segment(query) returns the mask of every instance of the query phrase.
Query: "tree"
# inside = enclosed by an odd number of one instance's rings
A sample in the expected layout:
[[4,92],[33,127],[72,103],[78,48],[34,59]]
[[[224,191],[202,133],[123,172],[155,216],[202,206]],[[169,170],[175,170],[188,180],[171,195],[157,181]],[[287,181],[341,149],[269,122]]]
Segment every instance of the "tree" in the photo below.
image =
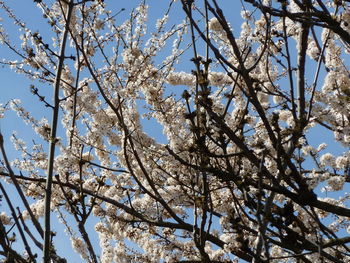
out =
[[[241,30],[232,26],[238,15],[231,13],[238,4],[219,3],[215,0],[194,0],[171,1],[164,16],[158,19],[154,31],[146,31],[148,6],[143,2],[131,12],[129,19],[120,24],[118,19],[120,12],[109,12],[104,1],[62,0],[49,5],[49,1],[35,1],[52,29],[53,43],[41,32],[33,32],[1,1],[1,7],[23,32],[20,47],[12,43],[8,32],[4,29],[0,31],[2,43],[17,55],[17,61],[6,60],[2,62],[35,81],[53,86],[52,101],[45,98],[43,84],[32,84],[31,91],[52,114],[51,120],[34,118],[16,99],[3,106],[1,112],[12,109],[31,126],[38,137],[30,147],[16,135],[13,140],[22,157],[9,162],[1,135],[2,179],[14,185],[27,210],[16,211],[2,184],[1,190],[11,214],[1,214],[0,241],[2,258],[10,262],[37,262],[29,244],[34,244],[43,251],[44,262],[65,262],[64,257],[56,252],[50,214],[58,215],[71,238],[73,248],[87,262],[277,262],[350,262],[350,221],[349,196],[344,190],[350,180],[349,155],[349,117],[350,81],[346,58],[350,48],[350,16],[349,1],[292,0],[288,1],[248,0],[240,2]],[[325,151],[326,144],[312,144],[315,132],[335,135],[324,140],[344,152],[336,155]],[[25,249],[24,253],[16,252],[12,247],[10,226],[15,226]],[[172,26],[172,10],[181,10],[185,19]],[[147,127],[147,123],[163,130],[164,139]],[[98,234],[101,252],[91,240],[91,235]],[[93,230],[87,221],[92,217],[98,221]],[[46,218],[42,225],[38,217]],[[29,230],[26,222],[33,222]]]

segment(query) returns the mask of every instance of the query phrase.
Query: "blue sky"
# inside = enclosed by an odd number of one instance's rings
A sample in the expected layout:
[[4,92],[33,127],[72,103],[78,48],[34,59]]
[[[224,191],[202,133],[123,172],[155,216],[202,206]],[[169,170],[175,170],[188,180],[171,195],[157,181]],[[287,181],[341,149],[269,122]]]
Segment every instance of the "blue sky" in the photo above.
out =
[[[16,98],[20,98],[23,104],[33,115],[38,117],[45,116],[50,120],[51,116],[50,110],[45,108],[41,105],[36,97],[31,94],[29,87],[32,84],[37,85],[37,82],[33,82],[7,68],[0,68],[0,91],[1,89],[0,102],[4,104],[10,100]],[[49,36],[48,31],[49,26],[43,22],[42,16],[39,10],[37,10],[33,1],[20,0],[9,2],[10,7],[14,9],[19,18],[26,22],[27,26],[31,29],[41,31],[45,35]],[[11,160],[18,154],[14,151],[9,139],[13,131],[17,131],[19,137],[23,138],[25,141],[30,142],[33,134],[30,127],[26,126],[14,113],[8,111],[5,118],[0,120],[0,127],[5,139],[7,151]],[[149,29],[152,30],[152,25],[157,18],[161,16],[166,9],[168,1],[164,0],[149,0],[147,2],[150,7]],[[81,262],[80,257],[67,248],[68,239],[66,239],[64,234],[60,233],[55,239],[59,254],[69,258],[69,262]],[[118,1],[106,0],[107,5],[116,11],[122,8],[126,9],[120,17],[121,21],[127,18],[133,7],[134,7],[140,2],[135,0],[123,1]],[[317,128],[312,130],[310,138],[316,147],[319,143],[323,142],[325,136],[332,138],[332,135],[324,129]],[[11,23],[7,23],[8,19],[4,17],[3,23],[8,31],[7,32],[14,40],[18,39],[18,33],[15,26]],[[180,22],[184,15],[177,1],[178,7],[172,12],[170,23]],[[144,127],[147,132],[153,132],[157,130],[153,135],[159,138],[161,135],[161,130],[153,128],[154,123],[147,123],[145,120]],[[329,151],[336,153],[340,153],[347,150],[329,140]],[[7,48],[0,46],[0,59],[4,58],[14,58]],[[239,30],[241,20],[240,17],[232,17],[231,20],[236,33]],[[178,66],[185,70],[191,70],[191,64],[184,63]],[[62,229],[58,224],[53,224],[53,230],[58,232]],[[52,87],[46,87],[48,91],[44,91],[49,97]],[[6,205],[2,204],[0,210],[6,210]],[[223,9],[228,14],[232,13],[230,9]],[[240,1],[237,1],[236,7],[240,9]],[[9,191],[15,196],[14,192],[8,187]],[[1,18],[4,13],[0,13]],[[94,239],[95,244],[98,239]],[[93,222],[90,226],[93,227]],[[223,0],[218,3],[225,1]]]
[[[35,81],[29,80],[24,76],[17,74],[12,70],[6,67],[0,67],[0,91],[0,103],[4,104],[13,99],[20,99],[24,107],[32,114],[39,119],[44,116],[50,120],[51,116],[51,111],[43,106],[38,100],[30,91],[30,85],[43,85]],[[13,148],[10,138],[14,130],[19,137],[30,144],[33,137],[32,129],[27,125],[13,112],[7,111],[4,119],[0,119],[0,128],[5,140],[5,145],[9,159],[15,158],[18,154]],[[50,38],[50,34],[49,27],[42,17],[41,11],[37,9],[33,1],[29,1],[21,0],[21,5],[18,5],[18,1],[6,3],[14,10],[14,12],[26,25],[34,31],[38,31],[45,37]],[[54,242],[59,254],[67,259],[71,263],[77,263],[82,261],[79,255],[72,251],[69,238],[62,232],[63,227],[58,223],[56,217],[52,215],[52,230],[57,232]],[[125,7],[125,11],[118,16],[121,22],[128,18],[131,11],[141,2],[137,0],[121,1],[106,0],[106,4],[115,12]],[[151,29],[157,18],[161,17],[167,7],[168,1],[151,0],[147,1],[150,13],[149,20],[149,28]],[[18,40],[19,34],[17,28],[1,11],[0,16],[3,20],[2,22],[13,43],[19,44]],[[17,59],[5,46],[0,46],[0,58]],[[154,137],[162,136],[161,129],[154,129],[154,123],[145,126],[146,130],[155,132]],[[4,184],[8,192],[16,201],[17,194],[10,185]],[[40,89],[41,92],[49,98],[53,88],[49,86]],[[184,16],[181,9],[177,8],[178,14],[172,14],[174,23],[179,21],[178,18]],[[96,235],[91,235],[92,241],[95,245],[97,253],[99,253],[98,239]],[[0,207],[0,211],[8,211],[6,203],[2,203]],[[92,229],[96,222],[90,219],[88,222]],[[23,250],[22,244],[16,245],[19,251]],[[21,203],[15,201],[15,205],[17,205],[23,210]],[[41,257],[41,253],[37,250],[39,257]],[[76,224],[71,218],[72,224]],[[60,136],[65,136],[63,132]],[[42,218],[39,222],[43,222]]]

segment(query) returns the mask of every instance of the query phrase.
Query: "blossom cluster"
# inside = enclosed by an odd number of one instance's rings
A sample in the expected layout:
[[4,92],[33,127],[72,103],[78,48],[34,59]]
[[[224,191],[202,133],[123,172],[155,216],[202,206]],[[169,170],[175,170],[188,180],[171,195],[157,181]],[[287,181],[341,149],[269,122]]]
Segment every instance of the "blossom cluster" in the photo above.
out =
[[[71,20],[67,21],[69,5],[64,1],[55,1],[51,6],[43,1],[39,5],[55,35],[50,46],[39,33],[33,32],[23,24],[18,25],[22,30],[19,61],[10,60],[5,63],[33,79],[51,85],[56,83],[56,74],[60,73],[59,100],[59,122],[51,123],[47,118],[35,116],[15,98],[8,105],[34,131],[33,145],[21,139],[19,134],[13,134],[12,141],[20,156],[10,163],[21,179],[20,185],[30,201],[30,207],[36,219],[45,216],[44,206],[46,170],[48,165],[48,143],[54,143],[57,148],[54,160],[54,181],[52,186],[51,213],[68,215],[78,226],[66,226],[73,248],[85,261],[94,262],[97,253],[101,262],[226,262],[241,259],[252,261],[256,252],[267,262],[289,262],[293,257],[318,262],[322,255],[331,259],[348,253],[337,236],[349,230],[349,196],[343,193],[349,180],[350,166],[349,72],[341,39],[330,26],[314,31],[290,17],[272,17],[280,4],[283,11],[297,16],[304,13],[298,1],[259,2],[272,13],[240,9],[242,27],[233,31],[233,21],[214,12],[207,17],[195,6],[188,10],[195,19],[185,19],[173,27],[171,12],[179,4],[172,1],[166,14],[156,21],[154,32],[149,34],[149,7],[143,3],[132,11],[126,22],[120,22],[103,1],[85,1],[73,7]],[[62,68],[58,68],[57,60],[66,22],[70,23],[67,50]],[[334,19],[343,19],[342,28],[348,32],[349,8],[341,7]],[[46,90],[39,84],[33,93],[47,109],[53,110],[53,105],[40,94]],[[0,221],[7,226],[13,223],[8,215],[0,213]],[[95,229],[85,230],[89,218],[94,216]],[[0,119],[6,116],[7,106],[0,105]],[[92,246],[85,232],[99,239]],[[0,35],[3,43],[12,46],[1,30]],[[57,126],[59,135],[52,139],[52,127]],[[205,20],[205,31],[194,30]],[[315,131],[326,138],[315,142]],[[32,220],[28,211],[23,211],[23,219]],[[191,62],[192,72],[180,64]],[[209,49],[200,56],[202,45]],[[326,247],[320,255],[318,248]],[[2,171],[9,170],[1,163]],[[336,146],[342,151],[333,151]]]

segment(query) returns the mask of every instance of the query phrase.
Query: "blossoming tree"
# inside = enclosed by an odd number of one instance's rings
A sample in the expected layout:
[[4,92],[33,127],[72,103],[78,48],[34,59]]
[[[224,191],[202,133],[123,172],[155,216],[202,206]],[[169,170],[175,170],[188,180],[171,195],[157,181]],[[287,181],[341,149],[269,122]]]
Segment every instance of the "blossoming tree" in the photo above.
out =
[[[74,0],[36,1],[50,27],[52,33],[31,31],[2,0],[0,7],[22,32],[20,47],[12,43],[13,33],[0,29],[1,42],[17,56],[16,60],[3,59],[2,63],[40,83],[31,86],[33,101],[52,113],[51,117],[34,116],[15,99],[1,105],[1,118],[13,109],[33,130],[34,143],[22,141],[17,134],[11,137],[20,155],[17,159],[8,160],[3,135],[0,141],[2,155],[0,191],[3,197],[2,206],[9,209],[0,216],[0,256],[8,262],[38,262],[33,246],[43,251],[44,262],[68,262],[56,249],[54,238],[51,217],[58,217],[71,241],[72,248],[87,262],[350,262],[350,222],[349,195],[344,191],[350,179],[349,158],[350,128],[350,78],[346,60],[350,47],[350,16],[349,1],[293,0],[248,0],[227,4],[214,0],[194,0],[170,1],[164,16],[158,19],[155,26],[147,25],[148,7],[145,1],[133,10],[125,22],[119,22],[118,14],[108,10],[109,1]],[[324,134],[324,141],[340,150],[338,155],[330,153],[326,144],[312,143],[315,133]],[[5,182],[14,185],[18,198],[9,196]],[[53,87],[52,98],[43,97],[44,85]],[[23,252],[16,251],[12,246],[17,243],[23,243]],[[241,29],[232,26],[241,14]],[[24,203],[23,211],[15,209],[15,202]],[[99,239],[99,247],[90,237],[96,235]],[[160,136],[156,129],[162,129],[164,136]],[[10,238],[15,231],[18,240]],[[94,228],[90,224],[90,218],[94,218]],[[179,13],[184,19],[179,22]]]

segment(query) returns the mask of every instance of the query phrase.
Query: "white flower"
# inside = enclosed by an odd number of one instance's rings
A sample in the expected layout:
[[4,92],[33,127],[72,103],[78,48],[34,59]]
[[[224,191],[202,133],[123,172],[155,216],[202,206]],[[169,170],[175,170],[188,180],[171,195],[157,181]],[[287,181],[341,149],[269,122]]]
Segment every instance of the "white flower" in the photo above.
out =
[[184,72],[173,72],[168,75],[167,80],[168,83],[175,86],[178,85],[193,86],[195,83],[195,76],[191,74]]
[[93,157],[92,153],[88,152],[84,152],[86,153],[83,153],[82,158],[83,161],[90,162],[94,160],[94,155]]
[[214,18],[210,19],[209,22],[209,29],[213,31],[222,31],[222,27],[219,21],[215,16]]
[[80,255],[82,259],[87,260],[89,259],[87,245],[81,238],[72,237],[71,240],[72,246],[75,251]]
[[242,10],[241,13],[240,12],[242,18],[246,20],[251,20],[251,13],[247,10]]
[[345,181],[345,177],[341,176],[332,176],[327,182],[329,186],[330,187],[326,189],[332,191],[337,191],[342,190]]
[[[30,206],[30,207],[35,217],[38,218],[44,216],[44,200],[39,200],[31,205]],[[28,211],[24,211],[23,214],[23,218],[25,219],[30,219]]]
[[318,146],[317,151],[318,152],[319,152],[323,150],[327,147],[327,144],[326,143],[322,143]]
[[307,51],[307,55],[309,55],[312,59],[317,60],[318,60],[319,54],[320,56],[320,51],[316,44],[316,42],[312,40],[313,41],[309,41]]
[[310,154],[313,150],[313,147],[309,145],[305,145],[307,146],[303,146],[301,149],[301,150],[303,154],[304,156],[305,154],[305,156]]
[[12,223],[11,217],[7,216],[5,212],[2,212],[0,215],[0,222],[1,220],[2,224],[7,225],[13,224]]
[[0,103],[0,119],[3,118],[4,118],[4,117],[5,107],[4,109],[3,104]]
[[340,169],[345,169],[349,164],[349,160],[345,157],[344,156],[340,156],[336,158],[335,162],[336,168],[342,170]]
[[210,84],[215,86],[228,85],[232,83],[232,79],[226,74],[221,72],[210,72],[208,75],[208,77]]
[[332,154],[328,153],[327,153],[323,155],[322,155],[320,159],[320,161],[321,165],[326,166],[334,166],[335,160],[334,156]]

